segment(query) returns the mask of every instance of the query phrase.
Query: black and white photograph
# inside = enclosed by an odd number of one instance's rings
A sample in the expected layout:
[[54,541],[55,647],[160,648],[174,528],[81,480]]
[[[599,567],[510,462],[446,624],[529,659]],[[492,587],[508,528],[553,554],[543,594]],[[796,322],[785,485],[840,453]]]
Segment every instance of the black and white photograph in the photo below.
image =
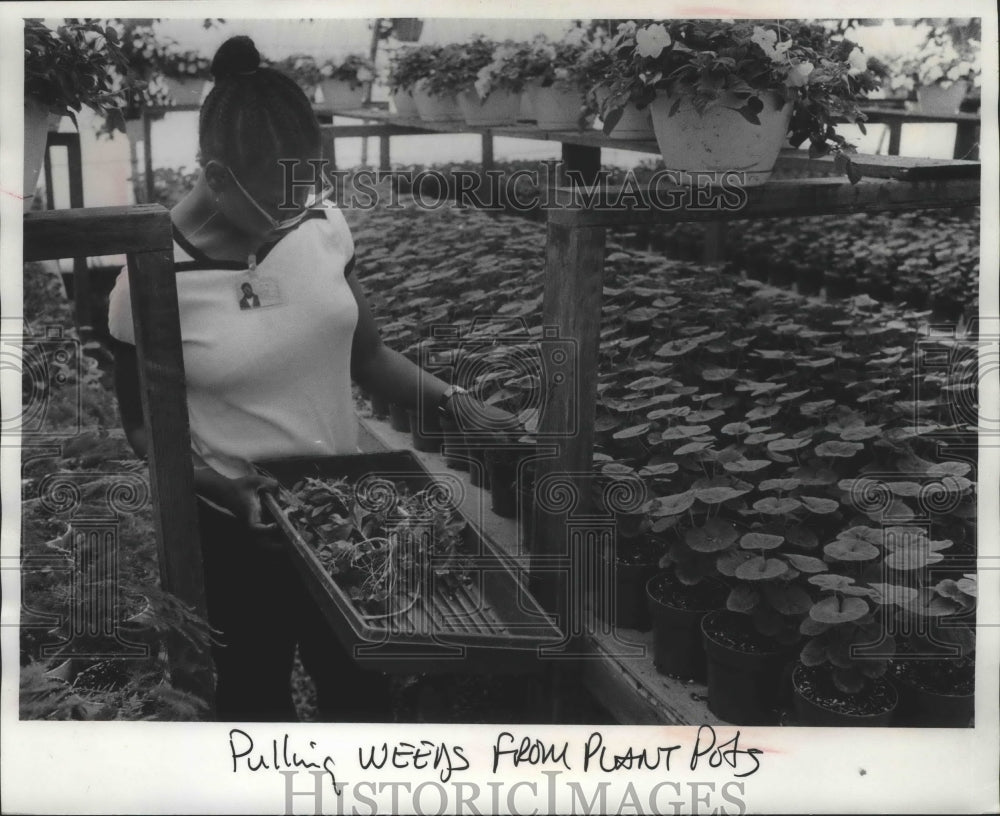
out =
[[3,4],[0,60],[3,373],[3,813],[980,813],[1000,810],[998,433],[1000,424],[997,96],[997,13],[991,3],[972,2],[801,5],[750,3],[735,9],[670,3],[576,5],[140,2]]

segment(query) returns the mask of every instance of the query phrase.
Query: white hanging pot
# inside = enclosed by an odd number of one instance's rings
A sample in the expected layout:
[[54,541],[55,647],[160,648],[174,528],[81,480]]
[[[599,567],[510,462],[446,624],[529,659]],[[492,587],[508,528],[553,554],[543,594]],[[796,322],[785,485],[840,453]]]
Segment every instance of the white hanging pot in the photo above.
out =
[[397,114],[404,117],[417,118],[419,114],[412,92],[404,89],[398,89],[391,94],[390,99],[392,106]]
[[554,85],[545,87],[539,86],[534,88],[531,103],[535,110],[537,124],[540,129],[563,130],[574,130],[578,128],[578,121],[584,101],[583,92],[576,90],[565,90]]
[[477,126],[495,126],[516,124],[517,118],[520,108],[520,94],[503,89],[495,89],[483,100],[476,91],[473,89],[460,92],[457,96],[458,105],[467,124]]
[[344,80],[326,79],[319,83],[325,107],[337,110],[354,110],[363,106],[365,94],[364,84],[352,87],[350,82]]
[[950,115],[958,113],[961,105],[969,89],[969,84],[967,80],[961,79],[953,82],[947,87],[937,84],[918,87],[916,91],[919,112],[934,115]]
[[718,174],[733,171],[741,175],[728,177],[728,183],[753,186],[765,183],[769,178],[781,149],[785,146],[793,107],[791,100],[779,108],[777,96],[762,93],[763,109],[758,115],[759,125],[750,122],[734,109],[742,107],[745,102],[732,95],[726,95],[700,115],[688,96],[682,97],[676,111],[671,117],[670,112],[676,98],[659,94],[650,105],[653,127],[666,169],[678,172],[678,181],[683,184],[704,183],[691,174],[696,171]]
[[206,90],[207,82],[206,78],[190,77],[181,78],[173,77],[163,77],[171,98],[176,105],[200,105]]
[[413,96],[421,119],[430,122],[462,121],[463,117],[454,95],[438,96],[427,93],[425,80],[421,80],[414,85]]
[[[653,140],[655,136],[652,123],[650,109],[648,105],[641,110],[633,103],[629,102],[624,106],[620,117],[609,135],[614,138],[632,140]],[[605,86],[596,90],[595,95],[600,106],[611,92]],[[603,121],[599,119],[594,123],[603,133]]]
[[527,81],[521,93],[520,109],[517,117],[521,120],[531,121],[536,119],[534,104],[533,105],[535,89],[541,86],[541,81],[537,79]]
[[51,114],[46,106],[32,97],[25,96],[24,101],[24,137],[23,182],[22,192],[24,211],[30,209],[40,173],[43,167],[48,132],[56,128],[61,118],[56,114]]

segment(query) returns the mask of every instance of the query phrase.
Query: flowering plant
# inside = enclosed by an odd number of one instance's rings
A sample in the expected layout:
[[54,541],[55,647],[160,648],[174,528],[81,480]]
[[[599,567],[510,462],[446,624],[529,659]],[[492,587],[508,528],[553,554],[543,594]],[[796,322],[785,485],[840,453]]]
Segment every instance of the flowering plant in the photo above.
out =
[[[830,33],[823,27],[798,20],[778,21],[669,20],[640,27],[631,22],[620,25],[610,48],[620,72],[610,87],[611,93],[604,106],[608,118],[630,100],[641,106],[663,93],[676,99],[670,111],[675,114],[682,98],[688,98],[699,113],[735,98],[740,106],[734,109],[752,124],[760,124],[758,116],[766,104],[794,103],[789,142],[795,147],[808,140],[811,154],[843,153],[853,149],[833,126],[840,118],[863,125],[864,119],[856,100],[879,86],[878,76],[870,70],[864,52],[851,41]],[[854,179],[850,163],[846,161],[847,172]]]
[[269,63],[268,67],[275,69],[287,75],[308,92],[315,89],[324,78],[317,61],[311,55],[299,53],[291,55],[281,60]]
[[534,47],[527,73],[529,79],[539,80],[543,87],[553,86],[566,90],[587,90],[593,78],[594,67],[591,61],[600,44],[600,40],[591,40],[583,28],[575,28],[558,41],[551,42],[543,36],[536,37],[533,43]]
[[432,72],[442,50],[441,46],[430,44],[410,47],[394,52],[390,58],[390,65],[387,83],[390,91],[411,90],[415,83],[421,79],[426,78]]
[[443,96],[456,93],[473,88],[479,76],[480,71],[491,63],[497,46],[496,42],[482,35],[476,35],[470,42],[459,44],[448,44],[441,49],[434,67],[427,77],[427,91],[434,96]]
[[493,53],[492,60],[478,71],[475,83],[475,89],[481,99],[486,99],[494,89],[500,88],[516,92],[523,90],[526,82],[538,73],[540,66],[539,52],[536,43],[539,38],[531,42],[514,42],[509,40],[497,45]]
[[75,115],[85,106],[102,115],[119,114],[118,119],[122,121],[121,113],[130,92],[137,92],[145,88],[145,83],[132,74],[117,31],[111,26],[103,26],[93,21],[81,22],[70,21],[52,30],[39,20],[27,19],[25,23],[24,93],[47,107],[51,113],[70,117],[76,125]]
[[164,53],[157,61],[159,68],[163,75],[170,78],[187,79],[192,78],[207,79],[211,78],[211,60],[194,51]]
[[318,67],[322,79],[328,79],[346,81],[354,88],[374,79],[374,67],[368,58],[359,54],[349,54],[342,60],[327,60]]

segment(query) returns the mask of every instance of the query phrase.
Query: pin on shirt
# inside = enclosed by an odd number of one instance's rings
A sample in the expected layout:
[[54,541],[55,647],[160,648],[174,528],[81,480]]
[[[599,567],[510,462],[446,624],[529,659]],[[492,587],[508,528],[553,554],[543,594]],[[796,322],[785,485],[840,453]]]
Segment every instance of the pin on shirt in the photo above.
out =
[[248,269],[246,274],[238,280],[236,296],[240,310],[250,310],[283,305],[284,301],[277,283],[273,278],[260,275],[257,270],[256,257],[252,252],[248,258]]

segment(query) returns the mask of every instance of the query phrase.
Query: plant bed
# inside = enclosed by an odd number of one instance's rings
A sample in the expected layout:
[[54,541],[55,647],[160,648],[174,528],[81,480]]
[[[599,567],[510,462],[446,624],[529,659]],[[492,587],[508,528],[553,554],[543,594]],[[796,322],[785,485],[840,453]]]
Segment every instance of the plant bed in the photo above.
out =
[[[265,495],[265,504],[287,539],[294,564],[341,642],[374,670],[393,673],[490,671],[523,672],[538,669],[537,648],[560,641],[561,636],[532,597],[527,595],[501,555],[453,506],[446,485],[436,481],[410,451],[264,461],[258,464],[260,471],[276,478],[282,487],[282,501]],[[315,502],[292,498],[299,493],[317,498]],[[422,506],[428,514],[413,515]]]
[[893,726],[914,727],[973,727],[975,696],[975,662],[970,656],[954,659],[938,658],[901,660],[893,664],[891,677],[899,693],[899,704],[893,722]]
[[650,578],[645,590],[653,634],[653,663],[658,672],[682,679],[706,680],[706,657],[702,641],[701,620],[709,612],[724,606],[728,590],[721,582],[705,580],[693,585],[684,585],[670,572],[662,572]]
[[730,723],[741,725],[769,725],[777,722],[777,707],[780,701],[781,689],[780,676],[789,654],[788,648],[762,635],[756,630],[750,617],[725,610],[716,610],[705,615],[701,623],[703,642],[707,658],[708,704],[713,714]]
[[792,672],[795,712],[799,725],[840,727],[847,726],[873,727],[889,725],[898,701],[897,692],[889,682],[881,678],[870,680],[858,693],[846,693],[837,688],[828,669],[822,666],[805,666],[799,663]]

